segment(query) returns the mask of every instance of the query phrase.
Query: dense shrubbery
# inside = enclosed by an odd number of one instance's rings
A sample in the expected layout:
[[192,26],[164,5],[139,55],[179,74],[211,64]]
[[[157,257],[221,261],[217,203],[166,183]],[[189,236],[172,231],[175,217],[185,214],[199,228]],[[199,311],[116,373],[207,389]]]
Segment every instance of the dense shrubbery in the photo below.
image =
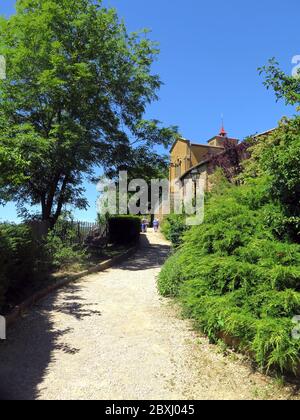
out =
[[183,235],[186,231],[188,228],[185,222],[185,216],[183,215],[169,214],[164,220],[162,224],[161,230],[165,237],[170,241],[171,241],[174,247],[178,247],[182,242]]
[[[50,281],[49,274],[54,271],[71,268],[75,270],[84,265],[88,265],[97,258],[95,251],[88,248],[86,244],[81,244],[76,230],[69,215],[65,214],[59,221],[54,230],[50,231],[46,237],[32,232],[32,227],[25,225],[0,224],[0,310],[8,309],[8,305],[16,303],[35,290],[40,288],[47,279]],[[129,244],[139,239],[140,229],[140,218],[129,216],[125,217],[114,217],[109,220],[110,233],[112,243],[119,244]]]
[[48,233],[45,244],[47,255],[52,267],[55,269],[63,268],[75,263],[79,264],[85,260],[87,256],[87,252],[83,245],[79,244],[76,229],[70,220],[66,217],[60,219],[54,230]]
[[116,216],[109,219],[109,226],[110,242],[116,244],[127,244],[132,242],[136,242],[139,238],[141,230],[141,219],[136,216]]
[[50,232],[45,238],[39,235],[33,234],[32,228],[26,225],[0,224],[0,310],[4,308],[4,303],[7,310],[7,304],[14,304],[36,289],[42,287],[44,281],[48,278],[50,273],[56,270],[68,267],[73,264],[79,265],[87,261],[88,257],[85,247],[76,241],[77,237],[74,229],[68,221],[61,220],[60,228]]
[[250,149],[252,156],[250,160],[246,161],[246,167],[242,178],[246,182],[254,176],[261,175],[266,176],[268,180],[267,184],[267,188],[272,199],[281,205],[280,212],[275,212],[271,217],[272,221],[277,224],[278,232],[282,237],[287,237],[296,242],[300,243],[300,158],[300,116],[293,119],[284,119],[280,122],[279,126],[274,132],[255,142],[253,147]]
[[293,328],[292,319],[294,315],[300,314],[300,245],[286,241],[280,241],[273,215],[283,215],[280,205],[272,201],[268,193],[269,185],[266,179],[260,178],[247,185],[237,187],[229,186],[222,191],[212,195],[207,202],[205,221],[203,225],[191,228],[185,235],[183,244],[166,263],[160,275],[158,284],[160,292],[166,296],[178,296],[183,305],[186,314],[196,320],[197,325],[215,341],[227,335],[234,338],[239,347],[253,355],[258,363],[265,368],[279,368],[283,370],[296,370],[300,361],[300,341],[294,340],[291,333]]
[[16,225],[2,224],[0,227],[0,309],[3,304],[5,296],[21,293],[26,287],[34,282],[37,276],[47,268],[47,258],[45,258],[44,250],[32,237],[30,228],[24,225]]

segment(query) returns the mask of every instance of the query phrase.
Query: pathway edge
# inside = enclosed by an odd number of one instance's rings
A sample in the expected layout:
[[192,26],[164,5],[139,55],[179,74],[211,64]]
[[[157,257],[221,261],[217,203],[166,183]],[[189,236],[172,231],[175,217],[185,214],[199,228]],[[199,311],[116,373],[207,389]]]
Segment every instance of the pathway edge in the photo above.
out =
[[85,270],[79,273],[69,275],[65,278],[59,280],[54,284],[48,287],[37,292],[17,306],[5,317],[6,321],[6,326],[10,327],[15,324],[22,315],[36,303],[40,301],[52,293],[82,278],[95,273],[102,272],[123,261],[127,258],[135,254],[139,246],[138,244],[128,249],[126,252],[125,252],[101,263],[87,270]]

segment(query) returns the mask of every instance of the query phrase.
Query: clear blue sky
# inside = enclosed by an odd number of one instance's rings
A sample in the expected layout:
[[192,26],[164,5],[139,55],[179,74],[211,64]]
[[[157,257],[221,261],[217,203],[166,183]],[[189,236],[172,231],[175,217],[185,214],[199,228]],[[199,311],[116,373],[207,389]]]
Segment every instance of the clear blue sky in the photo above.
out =
[[[256,68],[266,63],[268,59],[274,56],[278,59],[283,69],[290,74],[292,70],[291,60],[294,55],[300,55],[299,28],[300,5],[299,0],[265,0],[261,1],[219,0],[204,1],[198,0],[105,0],[104,4],[116,8],[130,31],[146,27],[152,30],[152,38],[160,43],[161,54],[153,69],[161,75],[164,85],[160,92],[160,100],[148,108],[147,117],[160,119],[166,125],[174,124],[179,126],[180,132],[187,138],[203,143],[219,131],[222,112],[225,118],[225,127],[230,135],[239,138],[274,127],[283,115],[292,115],[295,111],[281,103],[276,103],[273,93],[266,91]],[[95,209],[96,191],[94,186],[88,186],[87,194],[91,204],[90,210],[84,213],[76,212],[76,216],[83,220],[95,220]],[[0,15],[13,13],[15,0],[1,0]],[[15,219],[15,212],[13,206],[9,206],[5,209],[0,208],[0,219]]]

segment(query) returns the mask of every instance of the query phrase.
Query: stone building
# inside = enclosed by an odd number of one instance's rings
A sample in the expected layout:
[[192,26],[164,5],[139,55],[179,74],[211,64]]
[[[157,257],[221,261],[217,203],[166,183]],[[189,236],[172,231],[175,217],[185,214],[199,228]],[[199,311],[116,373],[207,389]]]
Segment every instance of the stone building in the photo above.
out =
[[[179,198],[183,198],[187,196],[185,182],[189,181],[193,181],[194,185],[200,180],[204,186],[205,191],[210,191],[212,186],[210,183],[210,176],[214,171],[215,166],[212,163],[212,156],[225,153],[225,142],[238,144],[242,151],[243,143],[236,138],[228,137],[223,125],[220,133],[209,140],[204,144],[200,144],[192,142],[183,138],[178,138],[174,143],[170,152],[170,167],[169,172],[170,186],[169,197],[171,204],[171,209],[174,209],[175,194],[179,194]],[[252,136],[256,139],[267,136],[276,130],[272,129],[262,133]],[[162,220],[165,215],[162,204],[160,205],[158,211],[154,214]],[[243,152],[241,152],[241,159],[243,159]],[[244,158],[247,159],[247,151]],[[196,194],[196,186],[195,191]]]
[[182,138],[178,138],[173,145],[170,154],[170,174],[171,196],[174,195],[176,185],[178,186],[183,185],[185,180],[191,178],[196,177],[204,180],[205,189],[209,191],[209,162],[212,155],[221,154],[224,150],[224,142],[227,140],[238,143],[237,139],[228,137],[223,125],[220,133],[207,141],[207,144],[198,144]]

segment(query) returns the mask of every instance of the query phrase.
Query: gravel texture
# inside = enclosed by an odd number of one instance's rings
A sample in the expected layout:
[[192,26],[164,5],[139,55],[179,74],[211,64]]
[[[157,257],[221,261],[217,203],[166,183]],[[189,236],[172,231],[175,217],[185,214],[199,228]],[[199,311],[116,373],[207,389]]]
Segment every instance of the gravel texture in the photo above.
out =
[[163,262],[169,252],[169,245],[161,236],[150,231],[142,240],[142,246],[135,256],[118,266],[101,273],[89,276],[53,294],[34,307],[9,333],[8,341],[0,344],[0,395],[2,399],[44,400],[145,399],[169,399],[173,400],[198,399],[278,399],[298,398],[291,388],[281,386],[263,375],[253,372],[243,358],[232,353],[226,356],[215,346],[210,345],[207,339],[194,332],[190,321],[180,319],[179,312],[171,300],[160,298],[156,289],[156,278]]

